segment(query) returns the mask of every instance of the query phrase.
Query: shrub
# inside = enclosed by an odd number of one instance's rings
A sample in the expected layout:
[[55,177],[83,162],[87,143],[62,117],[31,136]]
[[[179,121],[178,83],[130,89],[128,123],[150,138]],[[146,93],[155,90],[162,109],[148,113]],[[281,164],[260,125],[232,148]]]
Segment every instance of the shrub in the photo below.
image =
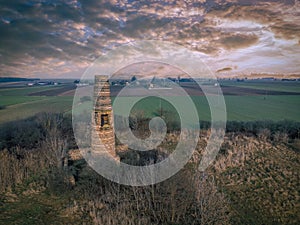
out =
[[269,138],[270,140],[271,133],[269,129],[263,128],[265,129],[260,129],[258,133],[258,138],[264,141],[268,140]]

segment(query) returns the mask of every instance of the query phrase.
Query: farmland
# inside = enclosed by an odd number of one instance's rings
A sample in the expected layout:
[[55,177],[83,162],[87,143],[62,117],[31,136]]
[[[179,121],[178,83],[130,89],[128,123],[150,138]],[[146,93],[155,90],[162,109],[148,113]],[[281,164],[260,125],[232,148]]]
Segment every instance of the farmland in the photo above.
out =
[[[300,96],[275,96],[269,96],[266,98],[263,96],[226,96],[224,97],[226,105],[227,115],[227,121],[258,121],[269,120],[278,121],[283,120],[300,121],[299,113],[300,107]],[[158,112],[160,108],[160,104],[162,105],[162,109],[166,111],[171,111],[173,107],[168,103],[163,100],[161,104],[159,99],[149,98],[139,102],[134,106],[136,110],[144,110],[148,112],[145,116],[152,116]],[[200,120],[205,121],[210,121],[210,110],[205,96],[193,96],[191,97],[197,108]],[[182,101],[184,101],[185,97],[179,96],[181,97],[175,97],[179,102],[178,98],[182,98]]]
[[72,96],[58,96],[66,91],[72,88],[74,89],[74,86],[70,84],[66,84],[68,85],[49,86],[21,87],[17,88],[0,88],[0,99],[1,97],[0,105],[2,108],[0,111],[0,123],[3,123],[15,120],[22,119],[32,116],[40,112],[66,112],[70,110],[72,106]]
[[228,80],[223,80],[220,82],[222,86],[233,86],[237,87],[250,88],[258,90],[273,91],[282,91],[299,93],[300,91],[300,82],[298,81],[290,82],[292,81],[266,81],[252,80],[241,82],[236,82]]
[[[300,82],[268,82],[264,81],[258,82],[249,82],[252,85],[256,84],[255,88],[251,88],[248,86],[248,82],[244,82],[244,86],[242,88],[241,82],[229,81],[221,81],[221,87],[223,92],[227,113],[227,121],[260,121],[267,120],[278,121],[283,120],[300,121],[299,113],[300,109]],[[201,89],[193,83],[185,83],[181,85],[189,95],[193,101],[198,111],[199,119],[203,121],[210,121],[210,109],[206,97]],[[147,114],[147,116],[152,116],[160,110],[160,106],[164,110],[168,111],[172,110],[170,104],[165,101],[161,101],[157,98],[149,97],[134,105],[137,110],[144,110],[152,115]],[[178,96],[167,96],[172,101],[184,102],[187,98],[184,96]],[[218,110],[218,105],[212,105],[213,108]],[[269,91],[265,91],[266,87]],[[113,95],[118,94],[113,92]],[[143,92],[138,94],[143,95]]]
[[[299,113],[300,109],[300,82],[260,81],[255,81],[239,82],[226,80],[221,82],[221,87],[223,91],[227,113],[227,117],[229,121],[242,121],[269,120],[278,121],[283,120],[300,121]],[[0,105],[2,109],[0,111],[0,123],[26,118],[43,111],[54,112],[70,113],[72,109],[73,97],[75,86],[71,83],[55,86],[22,87],[16,88],[0,88]],[[210,112],[206,98],[198,87],[187,84],[182,85],[191,97],[198,111],[200,120],[206,121],[210,121]],[[141,110],[145,110],[147,116],[151,117],[162,107],[163,110],[174,110],[169,103],[152,98],[147,98],[137,103],[135,108]],[[112,87],[112,92],[114,96],[119,91],[120,87]],[[181,97],[184,102],[184,96],[174,96],[177,100]]]
[[[0,222],[17,224],[21,221],[34,224],[43,221],[50,221],[50,223],[69,223],[90,221],[88,216],[95,209],[93,205],[89,209],[89,204],[94,201],[99,205],[111,204],[120,200],[120,194],[107,203],[105,193],[116,193],[115,190],[120,190],[124,199],[129,199],[138,189],[115,189],[120,187],[96,177],[82,159],[71,160],[63,171],[67,171],[68,175],[53,175],[53,167],[48,167],[49,154],[53,154],[51,144],[62,143],[53,147],[59,151],[67,146],[70,153],[77,146],[73,137],[71,117],[54,114],[32,116],[40,112],[57,112],[68,114],[72,112],[74,85],[69,83],[64,85],[38,87],[0,88],[1,103],[3,107],[0,111],[1,137],[1,147],[6,150],[0,151],[2,160],[0,177],[3,181],[2,188],[10,187],[12,191],[0,196],[0,210],[2,214]],[[228,122],[224,142],[214,164],[207,168],[206,175],[213,176],[226,201],[221,203],[218,199],[211,201],[230,208],[232,224],[271,224],[270,221],[279,224],[295,224],[299,221],[297,200],[298,196],[299,147],[300,121],[299,113],[300,99],[299,83],[268,83],[269,92],[265,93],[264,85],[257,84],[256,88],[241,86],[239,82],[227,81],[226,85],[221,83],[227,110],[228,121],[256,121],[247,123]],[[156,97],[143,98],[134,105],[132,113],[137,109],[137,117],[142,110],[146,118],[135,129],[141,129],[143,133],[148,134],[143,122],[148,122],[148,117],[159,116],[172,119],[166,121],[169,131],[179,128],[172,120],[179,119],[172,104],[175,100],[183,105],[187,98],[182,95],[173,95],[172,90],[166,90],[169,102]],[[196,194],[181,191],[191,186],[190,176],[197,164],[190,163],[177,174],[172,182],[168,181],[161,186],[154,186],[156,193],[156,199],[150,204],[145,204],[146,208],[142,208],[142,212],[160,212],[148,208],[158,202],[164,202],[168,199],[180,202]],[[192,83],[182,85],[195,105],[201,121],[210,121],[210,110],[204,93]],[[170,132],[160,148],[170,151],[178,142],[176,132]],[[128,151],[122,154],[121,160],[126,163],[130,160],[148,160],[147,155]],[[201,133],[195,156],[201,156],[208,132],[205,127],[207,123],[203,122]],[[76,109],[83,112],[92,99],[80,97]],[[131,92],[121,98],[128,100],[134,100],[148,91],[141,88],[139,93]],[[132,214],[140,211],[130,205],[122,206],[128,215],[128,208]],[[116,101],[116,95],[121,88],[112,86],[112,101]],[[105,192],[90,188],[103,183]],[[90,196],[82,197],[83,190],[93,191]],[[178,185],[185,185],[173,190],[170,198],[167,192]],[[11,188],[21,177],[25,182]],[[3,124],[7,122],[32,117],[31,119]],[[56,121],[63,126],[48,126]],[[187,206],[193,205],[192,200],[184,201]],[[214,101],[213,108],[218,110],[218,101]],[[52,172],[44,174],[40,175],[39,171],[48,171]],[[185,113],[189,114],[192,110],[186,107]],[[182,215],[186,222],[189,214]],[[141,198],[141,203],[145,202],[146,195]],[[116,116],[123,109],[114,111]],[[166,202],[166,208],[173,202]],[[141,189],[144,194],[149,189]],[[293,92],[289,89],[293,84]],[[147,217],[155,217],[150,213]],[[164,215],[170,215],[171,210]],[[45,189],[45,182],[49,185]],[[269,121],[281,121],[275,123]]]

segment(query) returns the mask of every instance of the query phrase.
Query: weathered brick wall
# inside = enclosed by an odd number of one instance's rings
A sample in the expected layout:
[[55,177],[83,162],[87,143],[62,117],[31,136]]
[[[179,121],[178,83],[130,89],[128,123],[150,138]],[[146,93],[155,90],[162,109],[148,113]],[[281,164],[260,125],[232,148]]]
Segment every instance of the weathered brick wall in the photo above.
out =
[[95,75],[94,96],[94,101],[95,107],[94,112],[92,117],[93,121],[92,144],[92,149],[93,153],[105,154],[109,153],[112,157],[117,158],[115,147],[114,124],[112,107],[110,95],[110,85],[108,81],[108,76],[102,75]]

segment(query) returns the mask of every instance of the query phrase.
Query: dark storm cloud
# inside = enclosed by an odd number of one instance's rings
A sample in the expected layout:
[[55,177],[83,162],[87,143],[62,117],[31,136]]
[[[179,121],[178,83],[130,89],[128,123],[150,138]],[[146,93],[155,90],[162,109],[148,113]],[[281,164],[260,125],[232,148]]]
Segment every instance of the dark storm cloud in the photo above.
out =
[[[1,29],[0,44],[1,64],[16,65],[17,61],[22,60],[31,55],[36,60],[42,60],[50,57],[57,58],[61,60],[71,60],[76,61],[83,58],[87,58],[97,47],[101,46],[96,41],[91,39],[95,39],[99,36],[105,36],[106,30],[100,31],[93,29],[84,23],[83,11],[79,4],[74,4],[74,0],[65,2],[59,1],[45,1],[41,3],[17,2],[12,2],[8,3],[0,1],[1,14],[0,31]],[[101,18],[97,21],[106,24],[106,20]],[[90,14],[93,10],[91,8],[91,12],[87,10],[86,14]],[[98,5],[100,1],[95,1]],[[108,27],[112,25],[107,23]]]
[[[54,54],[53,50],[54,49],[50,47],[49,42],[59,43],[62,38],[57,35],[52,35],[50,34],[56,31],[55,25],[59,20],[56,18],[52,18],[46,13],[49,7],[54,9],[55,5],[38,5],[26,3],[17,3],[13,2],[5,5],[4,6],[2,1],[0,8],[5,11],[7,11],[8,7],[14,7],[10,9],[10,14],[6,13],[2,14],[1,10],[2,20],[5,19],[8,21],[7,23],[3,22],[0,25],[1,34],[0,39],[0,50],[2,55],[8,52],[13,54],[20,55],[27,53],[34,55],[39,54],[36,56],[41,57],[47,56]],[[39,51],[39,49],[43,49],[43,51]],[[57,52],[55,54],[59,55]]]

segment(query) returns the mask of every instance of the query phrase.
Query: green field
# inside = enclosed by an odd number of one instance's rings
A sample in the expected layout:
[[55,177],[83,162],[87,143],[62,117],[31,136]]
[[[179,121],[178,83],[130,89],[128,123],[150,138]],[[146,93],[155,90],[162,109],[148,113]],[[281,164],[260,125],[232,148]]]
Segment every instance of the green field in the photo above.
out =
[[275,96],[268,96],[265,98],[262,96],[225,96],[225,100],[228,114],[228,120],[248,121],[259,120],[272,120],[276,121],[283,120],[287,120],[300,121],[300,115],[299,117],[300,107],[300,96],[285,96],[283,95],[279,96],[273,95]]
[[1,96],[1,106],[5,106],[6,107],[12,105],[20,104],[28,102],[36,101],[41,100],[46,98],[43,96]]
[[30,94],[39,92],[44,91],[50,90],[57,89],[61,88],[61,85],[57,85],[59,86],[38,86],[15,88],[6,88],[0,89],[0,96],[26,96]]
[[61,86],[41,86],[39,87],[30,87],[14,88],[10,88],[0,89],[0,106],[5,107],[5,108],[0,110],[0,123],[3,123],[15,120],[27,118],[36,114],[40,112],[66,112],[71,110],[73,97],[71,96],[27,96],[33,93],[61,88]]
[[[239,96],[235,95],[224,95],[227,111],[227,121],[240,121],[271,120],[276,121],[285,120],[300,121],[300,95],[243,95]],[[56,112],[71,113],[73,101],[73,96],[29,96],[30,94],[60,88],[60,86],[44,86],[42,87],[33,87],[11,88],[0,89],[0,106],[3,106],[0,112],[0,123],[26,118],[40,112]],[[244,87],[256,89],[265,89],[289,92],[300,92],[300,82],[253,82],[244,82],[222,81],[222,85],[240,87]],[[161,108],[167,111],[171,111],[175,109],[167,103],[156,98],[147,98],[135,105],[135,109],[145,111],[145,115],[150,117],[155,115]],[[203,96],[191,96],[197,108],[200,120],[210,121],[210,112],[206,98]],[[78,106],[84,111],[85,103]],[[116,115],[119,113],[115,111]],[[178,99],[179,97],[173,97]]]
[[[285,120],[300,121],[300,115],[299,117],[300,107],[300,96],[294,95],[288,96],[282,95],[278,96],[275,95],[266,97],[262,96],[225,96],[225,101],[227,113],[227,121],[246,121],[267,120],[271,120],[276,121]],[[172,107],[166,102],[162,101],[162,103],[158,100],[153,98],[149,98],[136,104],[135,109],[140,110],[144,110],[149,113],[145,116],[154,116],[158,112],[160,108],[160,103],[162,106],[163,110],[169,111],[173,111]],[[210,121],[210,110],[206,98],[203,96],[192,96],[192,99],[197,107],[199,119],[205,121]],[[176,98],[182,98],[182,102],[184,102],[185,97],[173,97]]]
[[2,110],[0,110],[0,123],[2,123],[20,119],[23,119],[34,115],[40,112],[66,112],[70,110],[72,106],[72,100],[73,98],[69,96],[58,96],[56,97],[44,97],[43,99],[39,100],[26,102],[19,104],[12,105]]
[[264,90],[271,91],[277,91],[294,92],[299,93],[300,91],[300,82],[298,81],[292,81],[294,82],[288,81],[254,81],[239,82],[227,80],[223,80],[219,82],[222,85],[231,86],[248,88]]

